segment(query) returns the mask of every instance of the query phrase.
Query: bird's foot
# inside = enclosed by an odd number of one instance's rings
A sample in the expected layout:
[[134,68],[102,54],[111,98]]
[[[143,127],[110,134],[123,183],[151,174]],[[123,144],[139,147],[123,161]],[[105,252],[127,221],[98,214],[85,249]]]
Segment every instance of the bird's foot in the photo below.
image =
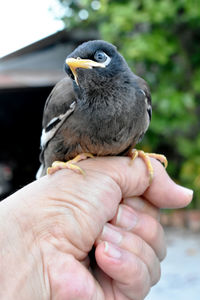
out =
[[167,159],[164,155],[153,153],[145,153],[145,152],[141,150],[131,149],[128,154],[131,158],[131,163],[138,157],[142,158],[144,161],[148,171],[149,175],[149,179],[150,183],[152,182],[154,171],[151,163],[150,158],[154,158],[158,160],[162,163],[164,164],[165,168],[167,168],[168,163]]
[[92,154],[88,153],[82,153],[78,155],[73,159],[66,162],[58,161],[54,161],[52,165],[52,166],[47,169],[47,174],[51,175],[58,171],[59,170],[64,169],[68,169],[72,170],[77,173],[80,174],[85,175],[85,171],[75,164],[79,162],[79,161],[84,160],[88,158],[92,158],[94,157]]

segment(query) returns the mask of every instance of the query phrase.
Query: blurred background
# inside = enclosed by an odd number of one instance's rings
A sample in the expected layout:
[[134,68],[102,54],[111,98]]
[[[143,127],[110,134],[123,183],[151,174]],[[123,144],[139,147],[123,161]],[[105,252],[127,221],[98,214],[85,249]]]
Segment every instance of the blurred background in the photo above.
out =
[[[0,117],[1,139],[0,162],[0,194],[1,198],[18,189],[34,179],[39,163],[39,148],[43,107],[47,97],[55,83],[65,76],[63,69],[64,58],[79,44],[90,39],[103,39],[115,44],[134,72],[145,79],[149,84],[152,93],[153,115],[150,127],[143,141],[138,147],[148,152],[164,153],[169,161],[168,171],[170,175],[176,182],[194,190],[194,199],[189,207],[189,211],[168,213],[163,214],[162,221],[166,226],[181,227],[181,233],[180,240],[187,239],[188,233],[185,225],[195,232],[199,232],[200,227],[200,152],[200,4],[199,0],[126,0],[120,1],[98,0],[62,0],[24,1],[20,0],[15,3],[0,3],[0,10],[0,46]],[[194,266],[200,261],[199,251],[200,245],[199,235],[195,234],[193,241],[197,242],[187,249],[179,245],[183,254],[181,259],[185,261],[187,252],[188,266],[193,264],[190,259],[196,258]],[[180,287],[187,286],[191,288],[190,282],[200,282],[200,275],[198,271],[181,281],[179,276]],[[175,257],[173,251],[178,232],[173,230],[168,236],[173,266]],[[174,293],[176,300],[185,300],[184,293],[179,297]],[[190,299],[195,300],[199,299],[196,288],[196,296],[190,295]],[[171,281],[178,282],[174,272],[173,276],[169,276]],[[167,298],[161,297],[160,299],[169,299],[172,295]],[[154,293],[154,300],[158,299]],[[169,287],[163,283],[165,288]]]

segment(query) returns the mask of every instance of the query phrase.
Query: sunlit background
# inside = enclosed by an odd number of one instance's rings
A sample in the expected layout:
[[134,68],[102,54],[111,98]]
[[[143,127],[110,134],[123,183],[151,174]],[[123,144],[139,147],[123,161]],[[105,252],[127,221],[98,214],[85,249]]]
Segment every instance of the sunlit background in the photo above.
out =
[[51,34],[59,30],[63,29],[64,25],[62,21],[55,19],[55,14],[50,10],[52,6],[56,9],[54,13],[58,14],[59,5],[57,4],[56,0],[44,0],[40,1],[38,0],[32,1],[21,0],[17,1],[0,1],[0,36],[1,40],[0,47],[0,57],[1,57],[15,51]]
[[[153,105],[153,115],[150,127],[142,143],[137,146],[149,152],[163,153],[167,156],[169,163],[168,172],[176,182],[194,190],[194,200],[188,209],[195,209],[197,227],[200,231],[200,218],[198,214],[200,206],[200,37],[200,2],[196,0],[126,0],[122,1],[96,0],[38,0],[32,1],[21,0],[17,1],[0,1],[0,62],[0,120],[2,145],[0,155],[0,194],[4,196],[33,180],[39,164],[38,159],[42,112],[46,98],[55,83],[64,76],[63,69],[64,59],[70,51],[80,43],[87,40],[100,38],[115,44],[123,55],[134,72],[145,79],[151,88]],[[189,220],[179,220],[179,225]],[[179,282],[181,287],[188,280]],[[194,297],[190,295],[192,300],[199,300]],[[176,295],[175,299],[184,300]],[[161,296],[160,299],[168,299]]]

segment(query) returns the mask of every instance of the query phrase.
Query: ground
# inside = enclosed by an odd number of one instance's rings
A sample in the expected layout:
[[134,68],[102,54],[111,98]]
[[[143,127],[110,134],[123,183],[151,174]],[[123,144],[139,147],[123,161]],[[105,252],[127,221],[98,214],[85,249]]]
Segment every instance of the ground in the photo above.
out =
[[161,266],[162,268],[162,273],[160,282],[155,286],[152,289],[149,295],[144,300],[172,300],[170,299],[179,300],[200,300],[200,233],[194,233],[188,230],[184,229],[177,229],[171,228],[164,231],[166,231],[168,250],[166,259],[163,262]]

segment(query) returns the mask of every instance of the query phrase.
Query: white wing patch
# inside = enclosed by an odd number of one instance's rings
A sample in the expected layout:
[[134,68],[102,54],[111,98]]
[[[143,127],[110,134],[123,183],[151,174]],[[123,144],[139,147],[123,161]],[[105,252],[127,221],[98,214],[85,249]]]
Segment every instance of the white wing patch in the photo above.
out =
[[41,148],[44,149],[45,145],[52,139],[58,130],[62,125],[69,115],[74,111],[76,103],[75,104],[75,100],[70,106],[68,110],[67,110],[65,114],[62,114],[57,117],[55,117],[48,123],[46,128],[58,120],[58,122],[53,126],[51,130],[47,131],[46,131],[45,127],[42,131],[41,140]]
[[36,174],[36,179],[38,180],[41,176],[43,172],[43,168],[44,168],[43,164],[41,164],[39,169],[38,170]]
[[48,127],[62,116],[64,115],[60,115],[59,117],[55,117],[48,123],[46,127]]
[[140,89],[140,90],[143,94],[146,98],[146,94],[144,90]]

